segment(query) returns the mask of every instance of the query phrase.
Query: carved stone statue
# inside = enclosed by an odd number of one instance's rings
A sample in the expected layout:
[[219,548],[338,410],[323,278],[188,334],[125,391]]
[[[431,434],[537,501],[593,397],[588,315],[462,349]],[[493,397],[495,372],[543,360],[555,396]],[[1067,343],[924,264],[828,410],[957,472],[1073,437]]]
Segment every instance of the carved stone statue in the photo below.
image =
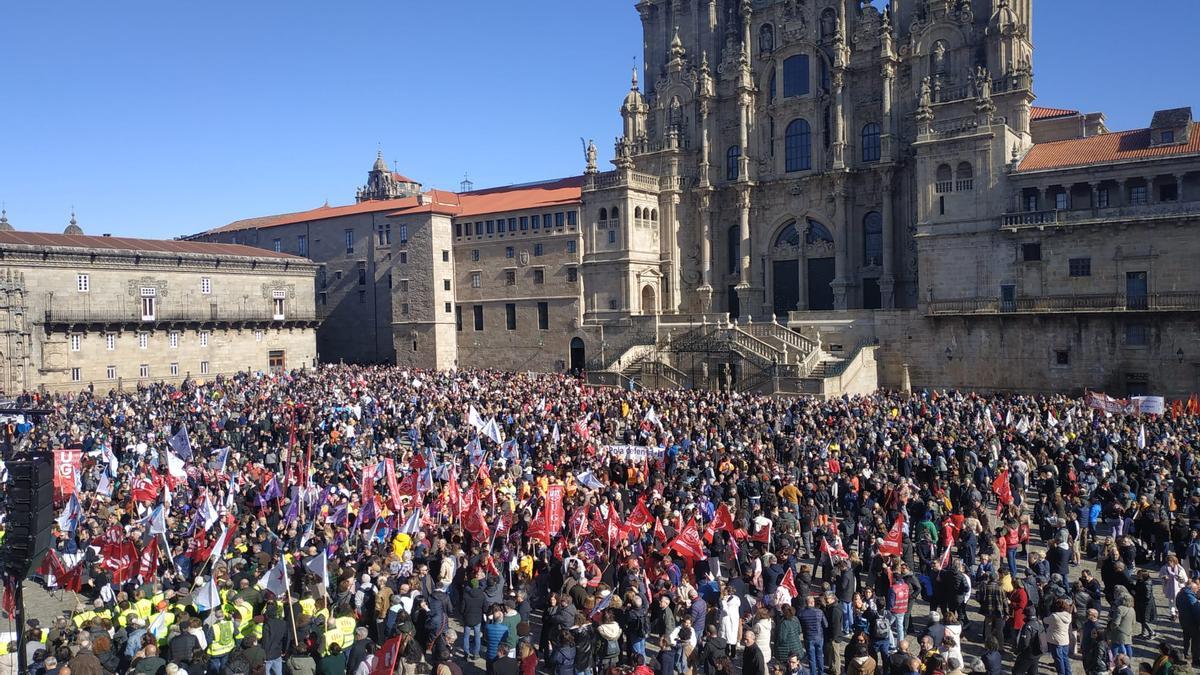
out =
[[586,168],[589,173],[594,173],[597,169],[597,150],[593,140],[589,139],[588,145],[585,152],[586,158]]
[[991,85],[989,72],[982,66],[978,66],[974,75],[976,94],[978,99],[983,100],[987,100],[991,98]]
[[919,107],[924,108],[930,108],[932,101],[932,95],[931,78],[927,76],[922,79],[919,98]]
[[946,46],[943,41],[939,40],[933,44],[933,74],[943,74],[946,70]]

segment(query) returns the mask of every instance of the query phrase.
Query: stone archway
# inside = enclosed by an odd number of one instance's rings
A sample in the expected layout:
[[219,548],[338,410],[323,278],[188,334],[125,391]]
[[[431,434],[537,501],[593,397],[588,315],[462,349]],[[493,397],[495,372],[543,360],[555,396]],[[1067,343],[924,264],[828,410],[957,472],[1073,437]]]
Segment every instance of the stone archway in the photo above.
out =
[[834,308],[834,298],[831,284],[835,277],[835,247],[832,233],[823,223],[810,217],[786,221],[781,227],[770,246],[772,308],[776,316],[786,317],[788,312],[796,310],[827,310]]
[[653,286],[647,284],[642,287],[641,294],[641,313],[645,315],[651,315],[657,313],[656,295]]
[[576,372],[581,371],[585,368],[586,358],[586,350],[584,341],[578,337],[573,337],[570,343],[570,356],[569,361],[571,370]]

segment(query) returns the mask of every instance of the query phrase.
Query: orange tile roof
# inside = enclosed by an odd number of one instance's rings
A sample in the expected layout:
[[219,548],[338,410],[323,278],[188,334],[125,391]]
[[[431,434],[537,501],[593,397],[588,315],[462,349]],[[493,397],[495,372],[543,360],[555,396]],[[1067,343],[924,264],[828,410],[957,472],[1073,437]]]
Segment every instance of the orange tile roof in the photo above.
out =
[[1102,134],[1084,138],[1038,144],[1033,146],[1017,168],[1019,172],[1087,166],[1097,164],[1195,154],[1200,154],[1200,123],[1194,123],[1187,143],[1152,147],[1150,128]]
[[244,245],[173,240],[160,240],[84,235],[76,235],[19,231],[0,231],[0,245],[19,245],[39,247],[71,247],[177,254],[202,254],[223,256],[290,259],[300,262],[305,260],[297,256]]
[[325,205],[311,210],[239,220],[204,232],[198,236],[253,229],[259,229],[366,213],[385,212],[389,215],[399,215],[434,212],[457,216],[471,216],[526,209],[533,209],[580,203],[581,197],[582,175],[542,182],[484,189],[463,193],[457,193],[433,189],[423,195],[424,204],[419,204],[416,197],[388,200],[372,200],[344,206]]
[[1060,117],[1075,115],[1079,114],[1079,110],[1053,108],[1037,106],[1031,106],[1031,121],[1035,121]]
[[396,181],[404,183],[418,183],[418,181],[413,180],[393,171],[391,175]]

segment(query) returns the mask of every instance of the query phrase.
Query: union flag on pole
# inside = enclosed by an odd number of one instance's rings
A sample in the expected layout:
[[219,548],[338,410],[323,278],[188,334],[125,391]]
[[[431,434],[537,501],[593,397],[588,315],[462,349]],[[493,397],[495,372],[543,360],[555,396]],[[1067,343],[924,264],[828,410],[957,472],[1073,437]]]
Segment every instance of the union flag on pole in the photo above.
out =
[[667,546],[667,550],[673,550],[683,557],[690,560],[705,560],[706,556],[694,518],[681,529],[679,533]]
[[720,530],[724,530],[732,534],[736,532],[731,515],[726,504],[721,503],[716,510],[713,519],[705,529],[704,537],[706,542],[711,543],[716,532]]
[[750,541],[762,543],[770,545],[772,525],[773,524],[769,523],[766,527],[762,527],[750,537]]
[[789,566],[779,585],[789,590],[792,598],[796,598],[799,594],[795,585],[793,572],[791,567]]
[[903,551],[903,526],[904,520],[903,516],[898,516],[891,529],[885,537],[878,550],[881,555],[901,556]]
[[1011,487],[1009,479],[1009,473],[1006,469],[996,476],[992,484],[993,490],[1001,504],[1007,505],[1013,501]]
[[653,520],[653,516],[646,505],[644,495],[638,498],[635,507],[627,519],[627,523],[631,526],[639,528]]

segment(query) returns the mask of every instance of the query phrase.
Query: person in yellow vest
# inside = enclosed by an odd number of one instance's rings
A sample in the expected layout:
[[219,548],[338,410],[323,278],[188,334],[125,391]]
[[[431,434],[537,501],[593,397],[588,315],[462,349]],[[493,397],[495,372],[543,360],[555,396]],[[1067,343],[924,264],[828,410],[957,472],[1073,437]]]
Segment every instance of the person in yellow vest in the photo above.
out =
[[138,616],[144,620],[148,621],[154,609],[154,603],[148,598],[142,589],[135,590],[133,605],[138,614]]
[[352,615],[344,614],[334,619],[334,624],[340,633],[342,638],[337,642],[342,646],[347,648],[355,642],[355,630],[357,626],[357,621]]
[[239,637],[245,637],[253,632],[253,607],[243,598],[239,596],[234,601],[232,605],[237,617],[239,628]]
[[216,607],[210,619],[210,624],[206,633],[208,640],[208,652],[210,659],[210,672],[219,672],[224,666],[236,644],[236,626],[234,621],[226,615],[222,607]]
[[320,653],[322,657],[331,654],[330,648],[336,645],[340,647],[343,639],[340,629],[334,624],[327,624],[323,618],[316,619],[317,631],[322,637]]
[[168,610],[168,604],[165,599],[158,602],[155,607],[155,612],[151,617],[147,625],[148,630],[159,644],[165,644],[170,628],[175,622],[175,617],[173,613]]

